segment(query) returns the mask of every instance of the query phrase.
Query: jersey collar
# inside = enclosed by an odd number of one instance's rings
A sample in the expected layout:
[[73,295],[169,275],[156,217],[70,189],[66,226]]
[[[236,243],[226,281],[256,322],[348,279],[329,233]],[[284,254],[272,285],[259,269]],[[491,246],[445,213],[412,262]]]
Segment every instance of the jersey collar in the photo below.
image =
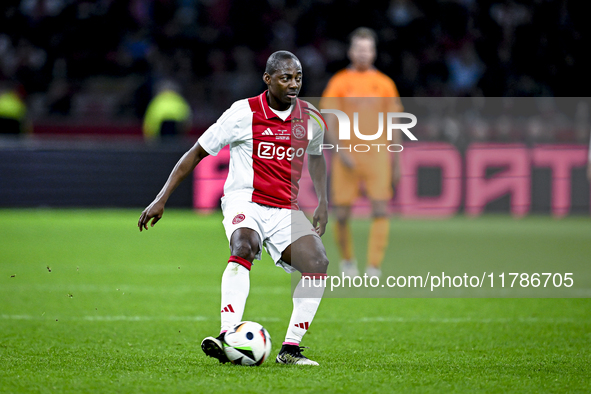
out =
[[[262,94],[258,96],[260,105],[263,111],[263,113],[266,119],[279,118],[270,108],[267,102],[266,98],[267,90],[262,93]],[[302,111],[301,106],[300,99],[296,97],[296,102],[292,110],[291,114],[287,117],[285,121],[290,121],[293,119],[303,119]]]
[[347,68],[348,71],[358,73],[360,74],[374,72],[378,70],[373,65],[368,68],[367,70],[361,71],[358,70],[351,65],[350,64]]

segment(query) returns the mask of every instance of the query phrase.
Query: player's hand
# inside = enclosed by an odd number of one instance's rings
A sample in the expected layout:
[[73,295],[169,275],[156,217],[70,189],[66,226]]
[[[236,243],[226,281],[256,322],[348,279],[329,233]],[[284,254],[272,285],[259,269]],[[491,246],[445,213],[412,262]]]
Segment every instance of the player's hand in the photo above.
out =
[[355,163],[350,153],[346,152],[339,152],[338,155],[339,158],[343,164],[347,169],[351,170],[355,168]]
[[328,209],[326,203],[320,203],[314,212],[313,219],[313,226],[316,232],[321,237],[325,232],[328,221]]
[[152,219],[150,227],[152,227],[162,218],[164,210],[164,204],[159,201],[155,200],[142,212],[138,221],[138,225],[140,232],[144,229],[148,230],[148,224]]

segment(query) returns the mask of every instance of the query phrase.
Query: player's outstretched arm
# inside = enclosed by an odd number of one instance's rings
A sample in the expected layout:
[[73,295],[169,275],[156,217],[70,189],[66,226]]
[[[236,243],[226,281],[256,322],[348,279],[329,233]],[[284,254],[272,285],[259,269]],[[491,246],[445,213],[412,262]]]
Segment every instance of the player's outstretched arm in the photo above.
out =
[[318,206],[314,212],[313,221],[313,226],[320,237],[325,233],[326,226],[328,222],[328,211],[327,188],[326,161],[323,155],[308,155],[308,162],[309,172],[314,185],[318,200]]
[[139,218],[138,225],[140,232],[144,229],[148,230],[148,224],[152,219],[151,226],[152,228],[162,217],[165,205],[168,199],[172,193],[178,186],[194,169],[200,161],[209,155],[197,142],[190,150],[186,152],[176,164],[163,187],[151,204],[143,210]]

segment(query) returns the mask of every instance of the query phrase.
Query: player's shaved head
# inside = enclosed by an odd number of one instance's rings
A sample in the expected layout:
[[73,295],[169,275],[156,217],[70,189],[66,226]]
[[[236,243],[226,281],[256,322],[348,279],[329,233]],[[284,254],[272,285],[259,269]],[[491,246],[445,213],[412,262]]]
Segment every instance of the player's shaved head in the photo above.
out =
[[286,110],[298,96],[302,83],[302,67],[300,61],[294,54],[288,51],[277,51],[268,58],[265,71],[263,75],[263,80],[268,87],[267,98],[270,107],[277,110]]
[[283,67],[286,61],[290,60],[296,63],[301,70],[301,64],[298,58],[292,53],[288,51],[282,50],[272,53],[267,61],[266,66],[265,73],[272,75]]

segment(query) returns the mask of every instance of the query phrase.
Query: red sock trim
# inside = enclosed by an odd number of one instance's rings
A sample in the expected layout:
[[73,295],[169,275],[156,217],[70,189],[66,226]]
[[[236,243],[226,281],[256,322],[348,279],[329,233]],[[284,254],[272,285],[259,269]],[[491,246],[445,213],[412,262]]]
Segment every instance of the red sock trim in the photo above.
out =
[[228,261],[228,263],[233,262],[241,265],[250,271],[252,266],[252,263],[245,259],[241,257],[237,256],[231,256]]
[[312,279],[326,279],[327,275],[326,273],[302,273],[302,277],[304,277]]
[[283,342],[282,345],[286,345],[299,346],[299,343],[289,342]]

